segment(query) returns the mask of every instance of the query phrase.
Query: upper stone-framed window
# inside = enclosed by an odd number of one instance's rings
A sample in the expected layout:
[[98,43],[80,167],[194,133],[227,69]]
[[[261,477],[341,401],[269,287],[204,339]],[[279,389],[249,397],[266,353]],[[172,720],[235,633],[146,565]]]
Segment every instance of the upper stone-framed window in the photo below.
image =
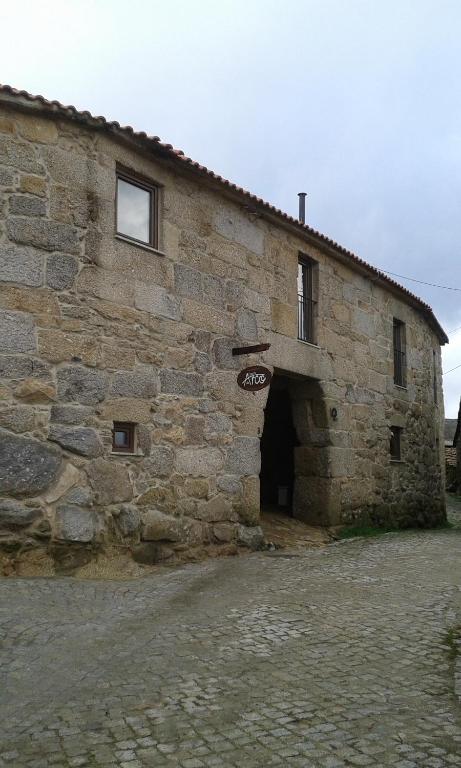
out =
[[407,368],[406,359],[406,328],[405,323],[396,318],[393,318],[393,343],[394,365],[394,382],[397,386],[406,387],[406,372]]
[[402,428],[395,426],[390,426],[390,454],[391,460],[396,461],[401,461],[402,452],[401,447]]
[[123,237],[150,247],[156,249],[158,248],[158,187],[149,181],[123,170],[117,170],[116,209],[116,233]]
[[303,254],[299,254],[298,263],[297,285],[298,301],[298,339],[316,345],[317,300],[318,264],[307,256]]
[[112,433],[112,451],[119,453],[134,453],[135,449],[135,424],[131,422],[114,422]]

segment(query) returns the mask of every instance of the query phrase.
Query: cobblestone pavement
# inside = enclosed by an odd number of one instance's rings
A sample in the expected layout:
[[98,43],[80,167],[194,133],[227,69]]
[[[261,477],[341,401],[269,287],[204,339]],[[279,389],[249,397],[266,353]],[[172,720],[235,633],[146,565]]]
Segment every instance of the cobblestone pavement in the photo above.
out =
[[2,635],[0,678],[0,766],[38,768],[180,766],[184,768],[294,766],[328,768],[347,766],[395,766],[399,768],[441,768],[461,765],[461,710],[454,688],[453,627],[460,624],[461,529],[391,534],[373,539],[352,540],[322,549],[255,554],[186,566],[139,580],[99,582],[68,579],[4,580],[0,582],[0,619]]

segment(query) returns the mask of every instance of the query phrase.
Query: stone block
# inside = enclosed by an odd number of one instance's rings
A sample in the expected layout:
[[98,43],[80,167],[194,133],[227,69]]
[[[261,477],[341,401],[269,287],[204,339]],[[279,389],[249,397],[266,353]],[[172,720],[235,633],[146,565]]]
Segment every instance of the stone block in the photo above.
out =
[[37,346],[34,329],[34,322],[31,315],[21,312],[16,312],[0,310],[0,353],[24,353],[36,351]]
[[77,468],[68,462],[65,466],[56,483],[51,486],[46,492],[43,497],[46,504],[52,504],[62,497],[74,486],[81,480],[81,475]]
[[149,459],[144,464],[146,471],[150,477],[166,477],[170,475],[173,469],[174,461],[174,450],[168,446],[155,445],[151,447]]
[[10,245],[0,245],[0,281],[15,283],[33,287],[37,287],[43,284],[43,255],[29,248],[20,248]]
[[148,423],[151,419],[152,415],[151,406],[151,402],[136,398],[119,398],[112,400],[106,400],[100,410],[100,418],[105,421],[121,421],[137,423]]
[[271,305],[272,330],[283,335],[288,336],[295,339],[297,335],[297,308],[295,306],[281,302],[272,298]]
[[187,494],[191,497],[198,499],[207,499],[209,492],[209,483],[208,479],[202,478],[187,478],[184,485],[185,490]]
[[14,496],[27,496],[36,495],[44,491],[50,484],[56,480],[61,464],[61,456],[57,449],[37,440],[18,436],[0,429],[0,487],[3,493],[8,493]]
[[171,485],[155,485],[150,488],[137,499],[137,503],[141,506],[148,507],[154,507],[162,511],[170,513],[175,513],[176,511],[177,502],[174,490]]
[[199,301],[203,301],[202,275],[199,271],[190,267],[176,263],[174,266],[174,271],[175,287],[176,293],[180,296],[191,298]]
[[228,448],[225,469],[227,473],[241,476],[250,475],[258,475],[260,471],[261,460],[260,449],[260,438],[239,436],[234,438],[234,444]]
[[236,326],[236,333],[240,338],[251,341],[256,341],[258,338],[258,329],[256,312],[246,309],[242,309],[237,313]]
[[28,405],[22,406],[10,406],[0,408],[0,427],[15,433],[23,433],[33,430],[35,421],[34,414],[34,409]]
[[[134,305],[134,288],[133,281],[129,279],[126,275],[112,272],[108,269],[103,269],[93,265],[83,267],[76,279],[76,286],[79,292],[85,294],[96,297],[116,305],[118,308],[111,310],[119,315],[124,313],[127,318],[132,317],[127,307]],[[110,312],[110,308],[106,308],[106,312]],[[98,308],[101,309],[100,303]]]
[[236,525],[231,523],[225,522],[213,524],[213,536],[220,542],[226,543],[230,542],[236,538],[237,530]]
[[43,513],[39,506],[26,506],[22,503],[18,501],[10,499],[0,499],[0,529],[19,528],[28,526],[32,523]]
[[31,196],[19,194],[10,196],[9,201],[9,211],[10,215],[29,216],[42,216],[46,215],[46,204],[45,200],[36,196]]
[[69,225],[54,221],[36,218],[20,218],[10,217],[7,224],[8,235],[12,241],[23,244],[33,246],[49,251],[62,251],[73,254],[78,254],[80,247],[80,240],[77,229]]
[[205,436],[208,440],[212,437],[227,437],[232,435],[232,420],[227,416],[220,412],[215,413],[209,413],[206,418],[205,425]]
[[21,192],[23,192],[40,196],[45,196],[47,189],[47,183],[46,179],[38,176],[28,175],[21,175],[19,188]]
[[21,355],[0,355],[0,378],[18,380],[29,377],[44,378],[50,377],[51,373],[50,367],[41,360]]
[[223,308],[219,309],[200,301],[184,297],[182,301],[184,317],[183,315],[184,322],[215,334],[219,334],[231,336],[235,333],[235,325],[234,316]]
[[12,187],[14,183],[14,175],[12,171],[8,169],[4,168],[0,168],[0,187]]
[[55,400],[56,392],[54,384],[47,383],[38,379],[30,378],[31,379],[26,379],[18,385],[14,391],[15,397],[28,403],[41,404],[46,404]]
[[188,373],[172,369],[162,369],[160,372],[161,393],[167,393],[181,395],[196,396],[200,396],[203,391],[203,379],[198,373]]
[[158,317],[162,317],[177,321],[181,320],[181,305],[179,300],[175,297],[171,295],[163,288],[153,283],[147,283],[136,281],[134,291],[134,304],[137,309],[147,312]]
[[92,408],[83,406],[59,405],[52,405],[50,417],[51,422],[70,425],[78,425],[83,423],[93,412]]
[[190,415],[186,417],[185,426],[185,436],[187,444],[192,444],[199,445],[204,442],[204,419],[202,416]]
[[103,400],[106,396],[108,383],[107,375],[103,372],[96,370],[88,369],[82,366],[74,365],[61,368],[57,370],[58,392],[58,398],[63,401],[75,401],[85,405],[95,405]]
[[225,238],[233,242],[237,242],[254,253],[261,256],[264,251],[264,234],[261,228],[258,224],[251,221],[245,216],[235,211],[231,211],[228,206],[216,208],[213,217],[213,226],[215,230]]
[[243,492],[243,487],[240,478],[234,475],[224,475],[217,478],[217,488],[222,491],[229,495],[236,496],[241,496]]
[[96,504],[103,505],[119,503],[132,500],[133,495],[133,490],[131,481],[127,467],[123,464],[119,462],[106,460],[102,458],[98,458],[89,462],[86,469],[94,494]]
[[149,399],[155,397],[158,389],[157,382],[157,372],[155,368],[151,368],[144,370],[136,369],[132,371],[119,371],[113,374],[110,389],[110,394],[122,397]]
[[125,504],[121,506],[119,513],[116,518],[117,525],[119,529],[124,536],[130,536],[137,533],[140,529],[141,525],[141,516],[138,508],[134,505]]
[[158,541],[162,540],[171,541],[182,541],[185,537],[183,530],[183,521],[179,518],[167,515],[157,510],[152,509],[144,512],[142,516],[142,526],[141,537],[142,541]]
[[56,538],[60,540],[73,542],[88,543],[92,542],[96,537],[98,531],[96,521],[96,517],[93,511],[75,505],[67,504],[61,504],[56,511]]
[[260,519],[260,480],[259,476],[248,476],[243,479],[243,498],[242,503],[239,508],[239,518],[241,522],[248,526],[256,526]]
[[16,170],[42,176],[44,175],[44,168],[42,163],[38,162],[35,154],[34,147],[27,143],[8,140],[3,140],[0,146],[0,158],[4,155],[4,159],[5,164],[13,166]]
[[63,426],[55,424],[50,427],[48,439],[59,444],[63,448],[68,451],[91,458],[97,457],[103,453],[104,449],[97,432],[93,429],[84,427]]
[[56,253],[47,257],[46,266],[46,284],[50,287],[56,290],[67,290],[71,288],[78,273],[78,263],[76,259],[66,254],[60,254]]
[[232,349],[240,344],[234,339],[225,337],[223,338],[219,338],[214,341],[212,349],[213,361],[218,368],[232,370],[239,370],[242,366],[242,359],[232,355]]
[[199,502],[194,516],[203,521],[212,523],[226,521],[237,521],[237,515],[232,509],[231,503],[226,497],[221,494],[219,494],[207,501],[203,501]]
[[210,447],[211,448],[178,448],[176,455],[176,470],[182,474],[189,475],[195,477],[205,477],[212,476],[220,472],[223,466],[223,455],[219,449]]
[[221,308],[225,305],[225,289],[223,280],[215,275],[205,274],[203,276],[203,300],[208,304]]
[[90,489],[86,486],[78,486],[73,488],[66,494],[65,498],[66,502],[70,504],[74,504],[82,506],[92,506],[93,497]]
[[253,526],[249,527],[244,525],[239,525],[238,530],[238,543],[253,550],[261,550],[264,546],[264,535],[260,526]]
[[207,353],[197,352],[194,359],[194,366],[197,372],[202,375],[208,373],[212,368],[211,358]]
[[38,115],[30,115],[23,114],[16,116],[19,132],[24,138],[33,143],[42,143],[47,144],[52,143],[56,143],[58,138],[58,128],[53,118],[49,119],[36,117]]

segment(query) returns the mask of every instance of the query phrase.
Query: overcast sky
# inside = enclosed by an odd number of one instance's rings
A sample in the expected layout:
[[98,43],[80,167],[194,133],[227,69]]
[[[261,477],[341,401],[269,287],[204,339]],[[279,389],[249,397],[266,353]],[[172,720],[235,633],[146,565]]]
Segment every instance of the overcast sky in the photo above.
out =
[[[308,223],[380,268],[428,282],[461,288],[461,2],[455,0],[224,0],[18,0],[0,3],[0,81],[104,116],[160,136],[204,164],[296,216],[298,190],[308,192]],[[448,332],[461,326],[461,293],[399,280],[431,305]],[[446,416],[456,417],[461,388],[461,367],[445,377]],[[461,327],[444,350],[444,371],[461,364]]]

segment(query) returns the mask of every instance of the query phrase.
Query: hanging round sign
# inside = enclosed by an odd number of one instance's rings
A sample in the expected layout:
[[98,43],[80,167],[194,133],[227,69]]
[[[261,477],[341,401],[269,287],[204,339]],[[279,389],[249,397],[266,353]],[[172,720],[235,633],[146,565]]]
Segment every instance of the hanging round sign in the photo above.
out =
[[267,387],[270,383],[272,376],[270,370],[263,366],[254,365],[256,366],[251,366],[244,369],[238,374],[237,380],[238,386],[246,391],[257,391]]

